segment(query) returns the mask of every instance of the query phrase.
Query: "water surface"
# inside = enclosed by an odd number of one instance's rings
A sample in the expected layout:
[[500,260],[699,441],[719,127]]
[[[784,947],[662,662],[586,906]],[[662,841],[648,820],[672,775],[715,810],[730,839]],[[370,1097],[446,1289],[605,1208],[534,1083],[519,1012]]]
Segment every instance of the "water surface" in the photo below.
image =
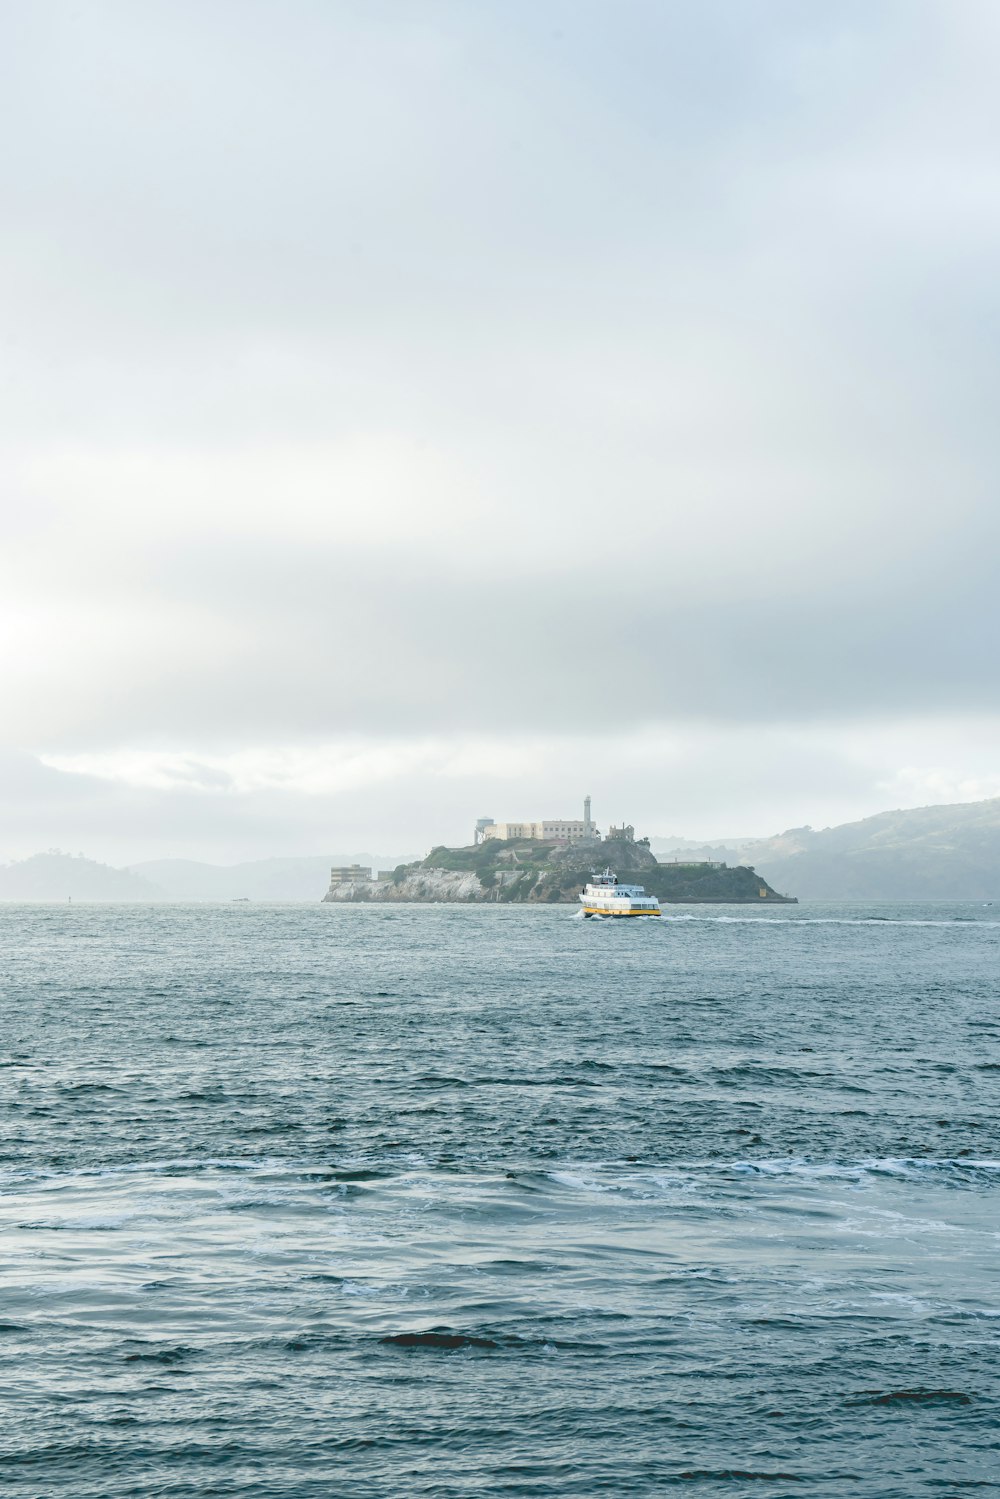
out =
[[75,1496],[556,1496],[692,1494],[938,1496],[1000,1488],[997,1250],[1000,1246],[1000,914],[988,907],[671,908],[663,922],[581,922],[564,909],[335,906],[265,907],[0,907],[0,1359],[0,1482],[13,1499],[67,1492]]

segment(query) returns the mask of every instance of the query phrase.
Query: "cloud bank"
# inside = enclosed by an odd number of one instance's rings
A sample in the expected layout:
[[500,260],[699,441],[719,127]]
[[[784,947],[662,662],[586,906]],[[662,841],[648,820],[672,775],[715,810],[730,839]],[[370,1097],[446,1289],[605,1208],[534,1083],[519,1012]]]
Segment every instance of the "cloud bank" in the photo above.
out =
[[750,833],[995,785],[997,566],[995,375],[1000,185],[996,10],[984,4],[698,5],[231,3],[40,3],[9,9],[0,117],[10,149],[0,164],[0,394],[2,716],[9,853],[81,840],[96,854],[199,850],[216,858],[360,842],[420,844],[460,836],[472,816],[566,809],[587,789],[653,833]]

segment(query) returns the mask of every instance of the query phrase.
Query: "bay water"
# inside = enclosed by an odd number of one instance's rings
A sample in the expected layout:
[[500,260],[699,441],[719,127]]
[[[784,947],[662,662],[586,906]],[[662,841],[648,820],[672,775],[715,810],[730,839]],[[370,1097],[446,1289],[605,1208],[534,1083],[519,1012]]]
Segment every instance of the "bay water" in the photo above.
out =
[[567,908],[235,904],[197,907],[0,906],[0,1485],[11,1498],[216,1495],[263,1499],[384,1496],[798,1495],[910,1499],[1000,1489],[1000,908],[960,906],[669,907],[663,920],[583,922]]

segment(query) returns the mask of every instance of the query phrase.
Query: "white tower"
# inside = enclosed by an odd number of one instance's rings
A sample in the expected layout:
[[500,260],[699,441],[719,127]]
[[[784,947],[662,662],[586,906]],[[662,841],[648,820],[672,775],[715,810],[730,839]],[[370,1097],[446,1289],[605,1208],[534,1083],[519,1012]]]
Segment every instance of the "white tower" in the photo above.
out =
[[591,797],[588,793],[584,800],[584,835],[585,839],[590,839],[592,835],[591,804]]

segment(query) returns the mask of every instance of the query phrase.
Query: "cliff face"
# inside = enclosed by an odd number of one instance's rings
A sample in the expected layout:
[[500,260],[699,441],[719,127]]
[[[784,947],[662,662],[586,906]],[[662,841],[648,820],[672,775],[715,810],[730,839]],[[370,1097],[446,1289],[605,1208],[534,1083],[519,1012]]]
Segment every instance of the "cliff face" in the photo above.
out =
[[750,868],[713,868],[709,866],[660,865],[645,845],[614,841],[559,849],[533,840],[495,840],[482,845],[455,849],[438,847],[422,863],[398,867],[391,880],[348,882],[332,885],[324,900],[331,902],[467,902],[575,904],[582,888],[595,870],[609,867],[625,882],[640,883],[663,903],[744,903],[768,900],[776,904],[786,901]]
[[409,866],[410,872],[398,880],[362,881],[349,881],[332,885],[323,899],[326,902],[459,902],[480,901],[486,898],[484,887],[475,873],[437,869],[424,869],[419,865]]

